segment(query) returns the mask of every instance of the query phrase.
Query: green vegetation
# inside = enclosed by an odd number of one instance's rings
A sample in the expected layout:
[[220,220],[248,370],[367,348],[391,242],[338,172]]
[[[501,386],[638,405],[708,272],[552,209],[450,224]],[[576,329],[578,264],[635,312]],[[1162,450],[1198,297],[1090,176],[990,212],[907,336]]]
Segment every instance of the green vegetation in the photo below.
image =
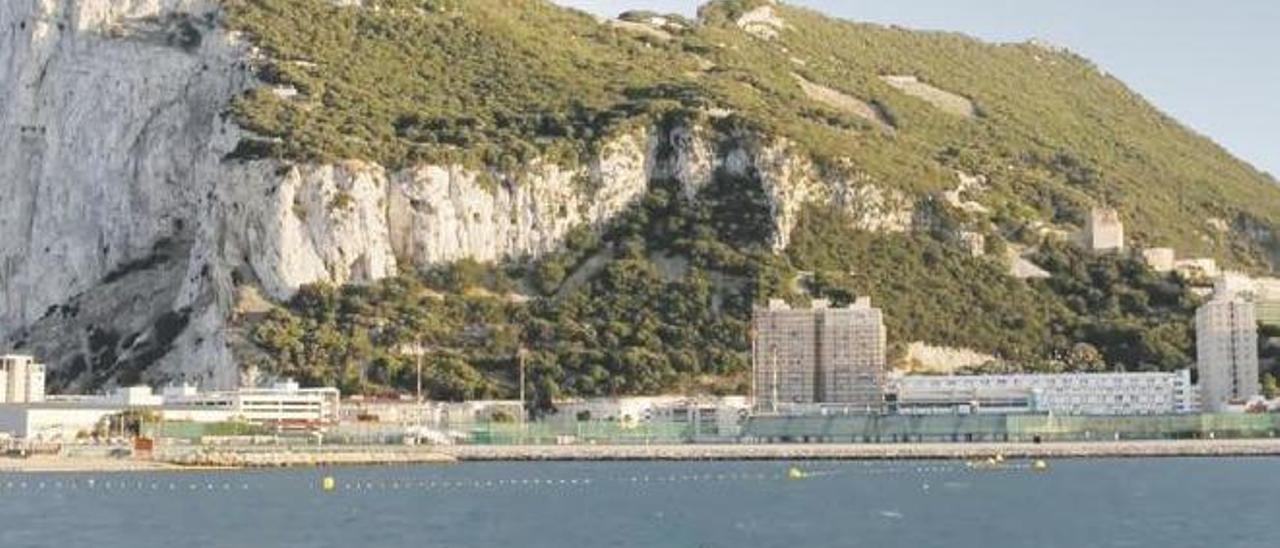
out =
[[[1008,276],[1002,262],[969,256],[956,245],[931,234],[877,235],[852,230],[835,213],[814,211],[800,224],[789,252],[793,264],[813,274],[810,284],[814,293],[844,305],[858,295],[870,295],[885,311],[890,340],[899,352],[911,341],[976,349],[1021,367],[1088,369],[1108,364],[1134,370],[1167,370],[1189,367],[1194,363],[1194,312],[1197,301],[1177,279],[1150,271],[1140,260],[1126,256],[1092,256],[1059,241],[1046,241],[1033,259],[1053,275],[1050,280],[1024,282]],[[1100,356],[1088,358],[1095,350]]]

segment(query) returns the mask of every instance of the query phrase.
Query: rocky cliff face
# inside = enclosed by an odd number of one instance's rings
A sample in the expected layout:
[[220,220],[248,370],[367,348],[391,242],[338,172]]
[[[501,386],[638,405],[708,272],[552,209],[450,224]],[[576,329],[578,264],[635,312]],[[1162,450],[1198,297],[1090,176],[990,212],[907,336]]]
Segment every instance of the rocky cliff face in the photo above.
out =
[[244,133],[231,122],[226,108],[234,96],[255,84],[245,62],[249,50],[234,36],[219,29],[217,5],[210,0],[10,0],[0,6],[0,171],[7,178],[0,190],[0,337],[10,348],[33,353],[51,365],[51,386],[78,391],[116,383],[194,380],[211,387],[234,387],[240,378],[227,333],[238,285],[257,287],[274,299],[286,299],[301,285],[314,282],[355,283],[382,278],[403,270],[469,257],[484,260],[536,255],[555,248],[572,227],[603,224],[641,196],[655,177],[678,179],[691,198],[720,170],[761,182],[775,215],[776,249],[783,249],[802,206],[809,201],[835,201],[855,213],[866,229],[903,230],[911,221],[908,201],[858,178],[825,177],[786,144],[708,134],[698,127],[638,131],[615,138],[587,165],[573,169],[537,162],[516,174],[445,165],[423,165],[400,171],[355,161],[326,165],[297,165],[273,161],[240,162],[226,159]]
[[[213,349],[216,332],[196,333],[210,298],[203,264],[191,259],[207,245],[199,240],[210,230],[197,221],[208,210],[220,171],[219,159],[238,138],[222,113],[227,100],[247,84],[235,43],[214,28],[214,5],[200,0],[11,0],[0,6],[0,170],[6,179],[0,190],[0,330],[14,347],[28,347],[53,366],[52,381],[101,377],[95,366],[116,367],[122,355],[150,358],[168,370],[202,374],[228,370],[229,358]],[[168,352],[167,347],[184,347],[184,353]]]

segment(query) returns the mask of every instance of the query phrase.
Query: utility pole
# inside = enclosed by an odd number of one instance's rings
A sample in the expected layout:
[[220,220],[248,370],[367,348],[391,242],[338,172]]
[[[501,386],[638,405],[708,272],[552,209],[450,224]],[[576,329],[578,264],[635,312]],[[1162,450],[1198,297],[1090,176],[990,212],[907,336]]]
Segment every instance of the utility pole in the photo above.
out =
[[751,398],[750,405],[753,410],[758,409],[758,399],[759,399],[757,382],[759,357],[758,352],[758,343],[756,331],[753,327],[749,333],[751,344],[751,373],[750,392]]
[[778,402],[779,392],[778,388],[779,374],[777,363],[777,351],[776,344],[771,346],[772,383],[771,412],[776,416],[778,409]]
[[521,407],[521,418],[523,423],[526,412],[526,350],[522,346],[518,351],[519,383],[519,396]]
[[422,392],[422,378],[423,356],[425,350],[420,337],[417,342],[417,348],[415,349],[416,359],[416,401],[419,409],[423,403]]
[[522,345],[517,352],[517,358],[519,373],[519,385],[520,413],[519,417],[520,443],[524,444],[526,439],[527,429],[526,383],[526,350]]

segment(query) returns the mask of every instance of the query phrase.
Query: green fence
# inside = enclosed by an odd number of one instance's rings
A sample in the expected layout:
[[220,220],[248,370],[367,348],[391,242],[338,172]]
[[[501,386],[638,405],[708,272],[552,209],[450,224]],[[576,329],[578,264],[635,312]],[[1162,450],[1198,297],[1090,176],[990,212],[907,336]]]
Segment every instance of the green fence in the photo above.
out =
[[1276,437],[1280,430],[1280,414],[1193,414],[1188,415],[1105,417],[1101,416],[1011,415],[869,416],[763,416],[751,418],[743,429],[742,439],[757,441],[888,443],[898,442],[1061,441],[1221,438],[1255,438]]
[[655,423],[629,424],[601,421],[586,421],[582,422],[533,422],[525,424],[507,423],[477,423],[467,430],[469,442],[475,444],[507,445],[518,444],[560,444],[564,443],[609,445],[664,444],[686,443],[694,440],[696,434],[690,425],[683,423]]
[[162,424],[150,423],[144,424],[144,432],[147,436],[170,439],[196,440],[208,436],[244,436],[267,435],[274,433],[273,429],[259,425],[242,422],[230,422],[208,423],[181,421],[166,421]]

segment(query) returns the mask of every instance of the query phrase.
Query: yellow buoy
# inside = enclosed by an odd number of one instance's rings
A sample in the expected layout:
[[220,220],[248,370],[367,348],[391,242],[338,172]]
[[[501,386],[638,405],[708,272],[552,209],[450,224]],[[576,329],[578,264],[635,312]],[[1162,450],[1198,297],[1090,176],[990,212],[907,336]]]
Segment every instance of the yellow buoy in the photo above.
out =
[[809,476],[807,473],[797,467],[793,467],[789,468],[787,476],[789,480],[798,480],[805,479]]
[[1038,459],[1034,461],[1032,465],[1032,469],[1036,471],[1045,471],[1048,469],[1048,465],[1046,461]]
[[321,489],[324,491],[333,491],[336,487],[336,483],[335,479],[331,476],[327,476],[322,479],[321,484]]

